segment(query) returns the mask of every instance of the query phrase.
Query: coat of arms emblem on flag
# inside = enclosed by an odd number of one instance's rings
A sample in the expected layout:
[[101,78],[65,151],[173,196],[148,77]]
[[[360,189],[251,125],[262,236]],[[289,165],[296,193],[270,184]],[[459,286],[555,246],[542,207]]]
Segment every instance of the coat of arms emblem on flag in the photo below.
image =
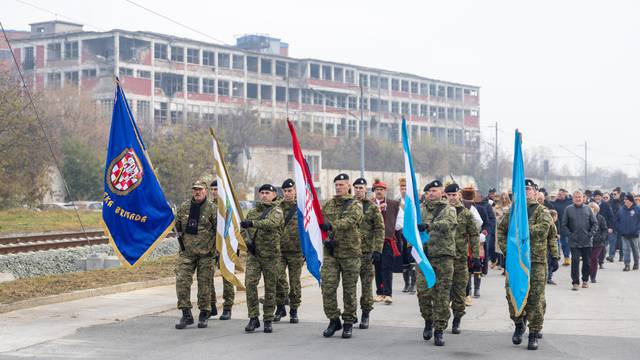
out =
[[121,154],[112,161],[109,168],[110,177],[107,182],[111,191],[124,195],[135,189],[142,182],[143,172],[139,160],[133,148],[126,148]]

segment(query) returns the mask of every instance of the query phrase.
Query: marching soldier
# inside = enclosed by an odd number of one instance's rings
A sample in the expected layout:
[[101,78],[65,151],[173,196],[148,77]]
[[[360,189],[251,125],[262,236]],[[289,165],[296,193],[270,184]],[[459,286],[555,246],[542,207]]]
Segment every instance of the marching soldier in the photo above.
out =
[[[360,271],[360,263],[362,255],[360,237],[358,229],[363,217],[362,204],[351,196],[349,192],[349,178],[347,174],[340,174],[334,178],[335,196],[324,204],[322,211],[324,218],[324,223],[319,225],[321,229],[329,234],[329,240],[325,241],[325,248],[321,273],[321,287],[325,315],[331,320],[327,328],[322,335],[329,338],[334,335],[336,331],[343,329],[342,338],[352,338],[352,326],[357,318],[357,283]],[[341,277],[342,281],[344,311],[342,315],[344,327],[340,319],[340,309],[338,308],[337,291]]]
[[373,308],[373,304],[372,285],[374,277],[374,268],[373,263],[380,261],[384,240],[384,221],[379,209],[371,200],[367,198],[367,181],[363,178],[358,178],[353,184],[355,196],[356,200],[362,204],[364,216],[360,228],[360,234],[362,254],[360,269],[360,277],[362,293],[360,300],[360,304],[362,311],[361,321],[359,325],[360,329],[367,329],[369,326],[369,315]]
[[175,329],[183,329],[195,322],[191,312],[192,305],[190,298],[193,275],[197,269],[198,291],[198,307],[200,311],[198,322],[198,328],[206,328],[211,310],[211,280],[214,275],[214,253],[217,218],[217,209],[213,202],[207,200],[207,184],[202,181],[197,181],[192,184],[192,198],[182,203],[177,211],[175,223],[180,248],[175,269],[176,279],[177,307],[183,312],[179,323],[175,325]]
[[450,205],[455,208],[457,215],[457,225],[455,234],[456,254],[454,261],[454,267],[451,297],[451,308],[454,318],[452,324],[452,334],[461,334],[460,325],[461,319],[465,314],[465,304],[466,288],[469,276],[468,267],[468,253],[470,252],[472,256],[472,266],[475,272],[481,272],[481,264],[479,256],[479,232],[475,222],[471,213],[460,200],[460,187],[453,182],[444,189]]
[[[229,320],[231,317],[231,313],[232,307],[234,303],[235,297],[235,290],[233,284],[223,278],[223,311],[219,318],[221,320]],[[216,290],[214,284],[212,277],[211,292],[211,317],[217,316],[218,313],[216,304],[217,300]],[[218,194],[218,190],[217,179],[210,184],[210,193],[212,202],[217,205]],[[219,258],[217,258],[218,265],[219,267]]]
[[434,336],[434,344],[439,347],[444,345],[443,333],[447,326],[450,316],[449,301],[454,268],[455,246],[455,232],[457,224],[457,217],[456,210],[443,199],[443,185],[439,180],[435,180],[426,185],[424,189],[426,200],[422,207],[422,223],[417,225],[420,232],[425,231],[429,232],[430,240],[423,246],[428,259],[434,270],[437,280],[435,285],[429,290],[422,272],[417,272],[418,276],[417,282],[418,286],[417,293],[421,314],[425,321],[425,327],[423,331],[423,339],[429,340]]
[[248,313],[250,320],[245,328],[245,332],[251,332],[260,327],[259,314],[258,284],[262,275],[264,282],[264,302],[263,307],[264,333],[272,333],[272,323],[274,316],[278,260],[280,256],[280,240],[282,236],[283,220],[283,211],[275,201],[277,195],[275,187],[266,183],[259,188],[260,200],[248,213],[245,220],[241,221],[241,226],[245,231],[245,239],[247,239],[248,256],[246,265],[245,282]]
[[295,182],[291,179],[286,179],[282,185],[282,189],[284,194],[284,198],[280,205],[284,215],[284,231],[280,246],[281,254],[279,263],[277,287],[276,288],[276,302],[277,306],[274,321],[278,321],[287,314],[285,307],[285,299],[289,297],[290,315],[290,323],[299,323],[297,310],[301,303],[301,282],[300,282],[302,267],[304,260],[301,248],[298,229],[296,194]]
[[[528,217],[529,221],[531,266],[530,273],[530,286],[524,310],[520,316],[515,316],[515,311],[508,294],[509,286],[507,277],[505,284],[510,315],[515,325],[515,329],[512,339],[513,345],[518,345],[522,342],[527,320],[529,329],[528,350],[537,350],[539,337],[543,326],[545,301],[545,290],[547,271],[548,236],[552,221],[549,211],[535,200],[535,183],[529,179],[525,179],[525,185]],[[509,229],[509,217],[510,211],[507,211],[498,227],[498,239],[501,250],[506,254],[507,240]],[[558,261],[557,250],[553,261]]]

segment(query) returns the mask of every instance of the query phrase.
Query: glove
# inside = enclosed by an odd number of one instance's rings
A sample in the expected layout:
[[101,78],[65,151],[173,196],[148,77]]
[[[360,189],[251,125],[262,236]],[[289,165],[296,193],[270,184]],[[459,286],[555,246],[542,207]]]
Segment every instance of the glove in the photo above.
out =
[[473,258],[472,261],[472,272],[475,273],[480,273],[482,270],[482,264],[480,259],[478,258]]
[[375,250],[372,254],[372,263],[379,263],[381,260],[381,253],[376,251]]
[[417,225],[418,227],[419,232],[423,232],[428,231],[429,227],[429,225],[427,224],[421,223]]
[[325,232],[331,231],[332,229],[332,227],[330,223],[322,223],[324,224],[319,224],[320,229]]
[[332,256],[333,256],[334,246],[335,248],[334,241],[332,240],[327,240],[323,242],[324,245],[327,249],[328,253]]
[[557,258],[553,258],[551,262],[551,270],[552,272],[556,272],[559,268],[559,259]]
[[248,253],[255,256],[255,244],[252,242],[247,242],[247,249]]
[[250,220],[242,220],[240,224],[242,228],[248,228],[253,227],[253,222]]

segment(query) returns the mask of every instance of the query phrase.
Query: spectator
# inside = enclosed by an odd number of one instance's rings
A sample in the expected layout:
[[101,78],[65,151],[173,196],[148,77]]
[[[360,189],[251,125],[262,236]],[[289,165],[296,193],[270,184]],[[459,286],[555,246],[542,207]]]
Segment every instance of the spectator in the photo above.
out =
[[[511,207],[512,202],[510,197],[507,192],[503,192],[500,196],[496,203],[495,210],[496,223],[499,224],[501,221],[504,215]],[[499,247],[495,247],[496,257],[495,261],[492,262],[492,268],[496,267],[499,270],[503,270],[504,266],[504,254],[500,251]]]
[[[599,208],[599,214],[603,216],[605,220],[607,225],[606,234],[603,245],[604,249],[601,253],[599,259],[599,264],[600,268],[603,268],[604,259],[606,251],[607,244],[609,243],[609,236],[613,235],[614,231],[614,215],[612,210],[608,203],[603,199],[603,193],[599,190],[595,190],[593,194],[593,202],[597,204]],[[598,229],[600,230],[604,231],[604,229]]]
[[634,262],[633,269],[638,271],[638,240],[640,229],[640,208],[634,204],[634,197],[630,194],[626,194],[624,200],[624,206],[618,211],[617,220],[617,230],[621,237],[623,245],[624,261],[625,266],[623,271],[630,271],[630,262],[631,254],[633,254]]
[[480,191],[476,191],[474,202],[474,204],[482,218],[483,222],[481,230],[481,234],[485,237],[486,241],[482,245],[484,250],[485,256],[482,266],[482,274],[486,276],[488,269],[488,264],[490,259],[495,258],[495,241],[496,219],[494,211],[487,198],[483,198]]
[[604,250],[608,233],[608,228],[606,219],[601,213],[601,209],[596,202],[591,202],[589,206],[596,217],[598,228],[592,239],[592,251],[590,265],[590,275],[591,283],[596,283],[596,277],[598,269],[598,265],[600,260],[600,255]]
[[[622,244],[621,237],[617,230],[617,221],[614,221],[613,226],[615,232],[608,237],[609,243],[609,255],[606,259],[610,262],[614,261],[616,250],[620,250],[619,257],[619,261],[623,261],[623,249]],[[623,198],[620,187],[616,187],[611,194],[611,199],[608,203],[611,209],[616,220],[619,209],[623,207]]]
[[561,188],[558,192],[557,198],[553,205],[555,209],[558,213],[558,221],[556,225],[560,234],[560,245],[564,258],[563,266],[569,266],[571,263],[571,256],[570,249],[567,236],[563,231],[560,225],[560,222],[563,218],[565,209],[570,205],[571,205],[572,201],[568,194],[567,190]]
[[591,257],[592,243],[592,239],[597,230],[597,221],[592,211],[583,202],[583,194],[579,191],[573,192],[573,204],[567,207],[564,212],[561,224],[562,230],[568,237],[569,243],[571,250],[571,264],[572,290],[577,291],[580,286],[580,260],[582,260],[582,288],[589,288],[588,282],[590,274],[589,265]]

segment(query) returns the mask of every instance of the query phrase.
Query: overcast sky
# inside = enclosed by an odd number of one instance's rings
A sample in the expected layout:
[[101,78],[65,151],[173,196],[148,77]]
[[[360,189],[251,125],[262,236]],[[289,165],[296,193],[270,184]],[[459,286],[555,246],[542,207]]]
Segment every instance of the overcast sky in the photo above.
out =
[[[589,142],[589,155],[593,165],[624,169],[629,175],[638,176],[640,167],[640,126],[636,110],[640,80],[640,4],[636,1],[449,1],[256,1],[134,0],[140,4],[196,29],[223,43],[234,44],[238,35],[250,33],[269,34],[289,43],[291,57],[309,57],[412,73],[433,78],[480,86],[481,122],[484,140],[492,142],[494,130],[487,127],[499,122],[501,147],[513,149],[513,130],[518,127],[524,134],[525,154],[529,146],[548,146],[553,152],[551,162],[567,162],[578,176],[581,162],[561,147],[561,143],[577,154],[584,154],[584,141]],[[213,40],[141,9],[124,0],[104,1],[82,0],[24,0],[30,4],[58,13],[58,19],[82,22],[87,30],[109,30],[114,28],[152,31],[208,41]],[[26,4],[20,0],[2,0],[0,19],[6,29],[28,29],[29,23],[54,19],[54,15]]]

